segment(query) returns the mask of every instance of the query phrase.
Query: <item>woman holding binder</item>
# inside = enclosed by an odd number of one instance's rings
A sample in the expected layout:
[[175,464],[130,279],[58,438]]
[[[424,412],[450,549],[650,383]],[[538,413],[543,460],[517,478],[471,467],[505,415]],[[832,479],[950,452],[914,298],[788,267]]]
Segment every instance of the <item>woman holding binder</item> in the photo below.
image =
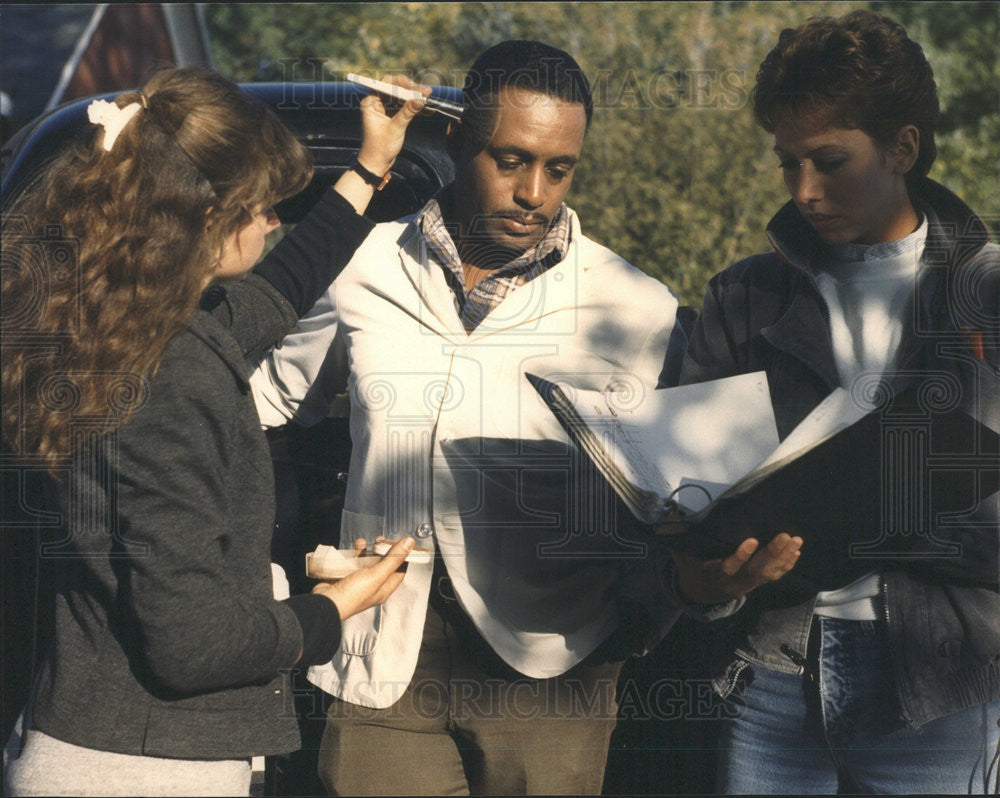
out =
[[[785,30],[760,67],[753,95],[755,118],[774,138],[774,150],[791,198],[766,228],[774,251],[742,260],[711,279],[682,369],[681,382],[691,383],[765,369],[779,429],[782,438],[834,389],[844,387],[860,398],[896,396],[910,387],[927,392],[943,385],[977,419],[996,430],[1000,413],[998,342],[1000,335],[1000,247],[988,241],[986,226],[958,197],[926,176],[934,160],[938,99],[933,75],[921,49],[897,23],[870,11],[857,11],[840,18],[811,18],[794,30]],[[869,529],[844,530],[850,541],[883,543],[865,575],[789,608],[768,604],[768,593],[756,592],[738,614],[745,637],[715,681],[720,694],[743,705],[722,723],[717,789],[728,793],[940,792],[995,792],[1000,714],[1000,617],[996,469],[981,457],[979,503],[958,519],[905,530],[906,536]],[[679,588],[695,601],[710,602],[719,594],[681,561]],[[809,530],[803,529],[803,557],[809,557]]]

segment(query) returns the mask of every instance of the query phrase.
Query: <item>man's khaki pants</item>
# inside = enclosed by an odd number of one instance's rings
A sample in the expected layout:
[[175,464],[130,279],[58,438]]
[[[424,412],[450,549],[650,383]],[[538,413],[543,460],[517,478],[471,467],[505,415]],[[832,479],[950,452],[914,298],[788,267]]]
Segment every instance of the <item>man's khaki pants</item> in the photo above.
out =
[[565,674],[548,679],[529,679],[510,668],[489,648],[451,597],[446,584],[433,588],[422,644],[412,682],[397,704],[382,710],[369,709],[334,699],[328,711],[326,727],[319,753],[319,776],[331,795],[499,795],[554,794],[595,795],[601,792],[610,736],[616,723],[616,684],[622,662],[605,662],[599,650]]

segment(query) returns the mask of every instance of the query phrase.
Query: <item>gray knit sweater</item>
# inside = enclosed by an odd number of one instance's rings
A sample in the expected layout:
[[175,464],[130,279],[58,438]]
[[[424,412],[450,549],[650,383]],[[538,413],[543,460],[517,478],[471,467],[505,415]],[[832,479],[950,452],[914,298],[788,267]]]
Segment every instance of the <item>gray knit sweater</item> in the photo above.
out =
[[[273,599],[269,555],[274,512],[273,474],[269,451],[247,383],[245,355],[269,348],[287,332],[363,240],[372,224],[328,199],[312,221],[258,273],[225,288],[211,289],[185,331],[170,342],[157,372],[146,381],[144,405],[112,435],[89,435],[84,418],[78,427],[85,440],[60,484],[53,486],[52,504],[62,513],[67,537],[47,553],[59,560],[54,643],[36,685],[34,726],[55,738],[86,747],[131,754],[200,759],[234,758],[291,751],[300,744],[286,673],[317,635],[308,625],[324,626],[321,649],[331,656],[339,640],[339,619],[332,603],[317,594],[282,603]],[[312,268],[311,280],[288,281],[289,268],[300,275]],[[314,263],[296,263],[305,251]]]

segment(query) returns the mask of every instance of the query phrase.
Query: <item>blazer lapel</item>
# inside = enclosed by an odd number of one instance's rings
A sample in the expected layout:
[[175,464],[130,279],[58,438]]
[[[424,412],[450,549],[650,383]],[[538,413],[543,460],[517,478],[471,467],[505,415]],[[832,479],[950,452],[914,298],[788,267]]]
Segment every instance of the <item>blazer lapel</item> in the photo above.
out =
[[[448,284],[442,269],[430,255],[428,246],[412,222],[404,231],[399,240],[400,247],[398,253],[402,271],[420,300],[422,311],[427,311],[439,326],[435,331],[462,342],[467,336],[455,306],[455,297]],[[427,324],[433,328],[434,324]]]

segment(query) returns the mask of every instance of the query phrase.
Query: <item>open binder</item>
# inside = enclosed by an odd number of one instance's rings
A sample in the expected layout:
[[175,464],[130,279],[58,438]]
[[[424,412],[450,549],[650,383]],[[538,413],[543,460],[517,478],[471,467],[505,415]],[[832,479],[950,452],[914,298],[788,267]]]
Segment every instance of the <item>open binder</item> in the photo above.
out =
[[918,561],[958,556],[959,550],[946,534],[948,526],[966,523],[982,501],[994,500],[1000,480],[1000,450],[997,433],[958,407],[933,407],[913,389],[874,409],[860,406],[845,389],[836,389],[779,446],[765,375],[761,372],[693,385],[647,392],[640,400],[613,392],[583,391],[528,374],[528,378],[571,438],[639,520],[654,527],[669,546],[705,559],[728,556],[748,536],[764,542],[777,531],[789,531],[804,538],[801,560],[784,580],[813,591],[842,587],[888,558]]

